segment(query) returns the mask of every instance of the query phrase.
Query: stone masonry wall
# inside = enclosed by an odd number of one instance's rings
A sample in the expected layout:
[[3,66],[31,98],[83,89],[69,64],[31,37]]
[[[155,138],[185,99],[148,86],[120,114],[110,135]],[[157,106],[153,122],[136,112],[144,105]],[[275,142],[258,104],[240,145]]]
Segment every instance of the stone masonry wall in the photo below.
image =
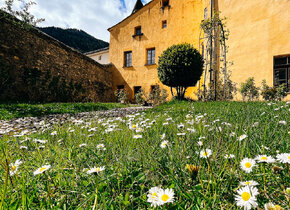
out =
[[7,19],[7,14],[0,12],[0,101],[24,101],[47,102],[57,101],[62,102],[70,102],[74,101],[81,102],[93,101],[104,102],[110,102],[114,100],[112,84],[112,74],[109,70],[110,66],[105,66],[98,63],[93,60],[34,28],[23,28],[16,24],[11,19]]

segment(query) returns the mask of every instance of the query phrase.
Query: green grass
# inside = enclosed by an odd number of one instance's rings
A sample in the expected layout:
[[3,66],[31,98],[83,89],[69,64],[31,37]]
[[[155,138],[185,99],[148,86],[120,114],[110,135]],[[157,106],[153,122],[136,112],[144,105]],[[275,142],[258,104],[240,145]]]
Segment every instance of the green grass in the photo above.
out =
[[[2,167],[0,167],[0,208],[8,209],[90,209],[94,206],[98,209],[146,209],[151,207],[147,200],[147,196],[149,189],[156,186],[173,189],[175,194],[175,202],[156,208],[173,209],[238,209],[235,200],[240,181],[254,180],[259,183],[257,201],[260,208],[264,209],[264,204],[272,202],[285,208],[289,208],[289,195],[286,190],[290,183],[289,172],[289,165],[277,162],[273,163],[258,163],[251,173],[245,173],[240,166],[241,160],[247,157],[252,159],[261,154],[270,155],[275,158],[278,153],[289,153],[289,106],[284,103],[276,103],[270,106],[266,103],[256,102],[249,103],[235,102],[214,102],[208,103],[178,102],[174,101],[143,113],[120,119],[97,119],[78,125],[68,123],[62,126],[56,126],[48,130],[28,135],[29,139],[21,143],[26,137],[4,136],[0,143],[0,159]],[[9,163],[13,163],[19,158],[23,162],[19,167],[16,175],[9,177],[7,170]],[[136,124],[143,130],[141,139],[134,139],[135,131],[129,129],[128,122]],[[192,164],[200,167],[197,177],[191,176],[186,168],[186,164]],[[97,166],[105,166],[105,170],[96,175],[88,175],[85,170]],[[33,171],[46,164],[53,166],[44,173],[34,176]],[[207,148],[214,153],[207,159],[200,158],[200,151]],[[162,149],[159,144],[163,141],[160,136],[165,132],[169,145]],[[274,173],[272,169],[275,165],[283,168],[281,172]],[[236,139],[244,133],[249,136],[240,142]],[[228,160],[223,157],[228,154],[234,154],[236,158]],[[48,140],[46,144],[35,143],[34,139]],[[97,144],[105,144],[106,151],[97,149]],[[197,144],[200,137],[204,137],[202,147]],[[27,150],[19,150],[20,146],[28,146]],[[194,128],[197,132],[190,132],[186,128]],[[51,136],[52,131],[57,131],[57,135]],[[279,121],[287,121],[286,125],[279,123]],[[185,132],[184,136],[176,135]],[[88,144],[80,148],[80,144]],[[108,132],[109,127],[114,131]],[[184,128],[177,125],[184,124]],[[42,144],[46,148],[39,148]],[[232,131],[236,134],[231,136]]]
[[15,118],[26,117],[35,117],[54,114],[75,114],[81,112],[98,111],[102,110],[106,110],[116,108],[120,108],[125,107],[125,105],[114,103],[50,103],[46,104],[0,104],[0,120],[7,120]]

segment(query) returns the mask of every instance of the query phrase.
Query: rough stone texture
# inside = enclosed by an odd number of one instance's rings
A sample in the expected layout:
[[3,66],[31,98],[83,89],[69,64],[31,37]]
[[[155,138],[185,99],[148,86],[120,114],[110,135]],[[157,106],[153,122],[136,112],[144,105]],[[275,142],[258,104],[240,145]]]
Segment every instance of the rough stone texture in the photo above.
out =
[[25,29],[14,23],[9,19],[3,17],[6,13],[0,12],[0,100],[5,101],[39,101],[43,102],[62,101],[66,102],[71,101],[77,101],[84,102],[89,101],[110,102],[114,100],[112,84],[112,74],[108,66],[101,65],[93,60],[34,28]]

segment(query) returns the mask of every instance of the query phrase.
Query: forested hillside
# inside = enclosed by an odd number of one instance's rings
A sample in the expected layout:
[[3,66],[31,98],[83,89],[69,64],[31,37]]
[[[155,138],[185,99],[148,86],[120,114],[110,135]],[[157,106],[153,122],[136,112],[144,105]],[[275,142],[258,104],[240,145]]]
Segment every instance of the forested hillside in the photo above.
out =
[[65,29],[54,27],[45,27],[43,28],[38,28],[38,29],[52,37],[60,41],[70,47],[83,53],[84,53],[99,49],[110,46],[107,42],[97,39],[94,37],[81,30],[75,29]]

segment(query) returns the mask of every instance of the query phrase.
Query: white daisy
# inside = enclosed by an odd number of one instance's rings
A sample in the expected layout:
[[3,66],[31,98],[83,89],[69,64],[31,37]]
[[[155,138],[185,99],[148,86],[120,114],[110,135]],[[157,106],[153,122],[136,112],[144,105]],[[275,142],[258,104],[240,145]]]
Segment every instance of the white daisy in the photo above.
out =
[[187,134],[185,133],[177,133],[177,136],[185,136]]
[[179,128],[184,128],[184,124],[180,124],[176,126]]
[[248,136],[245,134],[244,134],[238,137],[239,142],[240,141],[241,141],[247,138]]
[[200,157],[203,158],[207,158],[211,156],[212,154],[212,150],[208,149],[204,150],[201,150],[200,153]]
[[275,157],[277,158],[279,162],[283,163],[287,163],[290,164],[290,153],[282,153],[280,154],[279,154]]
[[104,150],[106,150],[105,145],[103,144],[98,144],[97,147],[97,149]]
[[159,200],[157,194],[161,189],[162,191],[162,189],[158,187],[154,187],[150,189],[148,194],[147,195],[147,202],[151,203],[151,206],[154,207],[158,206],[159,204]]
[[234,159],[235,157],[236,156],[232,154],[228,154],[223,157],[226,159]]
[[257,156],[255,159],[260,163],[264,163],[262,162],[267,163],[271,163],[275,162],[275,159],[270,156],[262,155]]
[[240,185],[245,186],[255,186],[259,185],[258,182],[251,180],[250,181],[242,182],[240,182]]
[[160,189],[161,190],[157,192],[157,194],[159,205],[162,205],[166,203],[173,203],[174,201],[174,193],[173,189],[164,189],[166,190]]
[[97,173],[97,174],[104,170],[105,170],[105,166],[101,167],[96,167],[92,168],[87,171],[87,174],[92,174]]
[[253,166],[254,167],[256,163],[254,159],[246,158],[244,158],[241,162],[240,164],[242,169],[247,173],[249,173],[253,170]]
[[130,124],[129,127],[130,130],[136,130],[138,127],[138,125],[136,124]]
[[168,144],[168,140],[167,142],[166,140],[162,142],[160,146],[161,148],[165,148]]
[[197,143],[199,146],[203,146],[203,142],[202,141],[198,141]]
[[134,139],[138,139],[142,138],[142,135],[134,135],[133,137]]
[[164,132],[160,137],[162,140],[165,139],[166,135]]
[[237,191],[238,195],[235,196],[235,199],[237,203],[237,206],[242,207],[244,207],[245,210],[249,210],[253,207],[255,208],[258,206],[256,197],[259,193],[257,188],[256,187],[252,187],[246,186]]
[[11,176],[15,175],[17,171],[20,164],[22,164],[22,160],[21,162],[19,158],[14,164],[12,164],[14,163],[10,164],[10,168],[9,172],[10,176]]
[[83,143],[85,144],[80,144],[79,146],[80,148],[83,147],[87,146],[87,144]]
[[37,169],[37,170],[33,172],[34,176],[40,174],[41,174],[50,169],[51,167],[51,165],[46,165],[42,166],[42,167]]
[[27,151],[28,147],[26,146],[20,146],[20,149],[26,149]]
[[187,128],[188,131],[193,133],[197,131],[193,128]]
[[143,132],[143,129],[141,128],[136,128],[136,130],[134,131],[138,132],[136,133]]
[[50,134],[53,136],[57,135],[57,131],[54,131]]
[[274,204],[270,202],[271,203],[267,203],[264,205],[265,209],[266,210],[283,210],[283,208],[282,207],[278,205],[274,205]]
[[279,124],[286,125],[287,122],[285,121],[279,121]]
[[35,142],[44,144],[47,143],[47,140],[34,139],[33,141]]

